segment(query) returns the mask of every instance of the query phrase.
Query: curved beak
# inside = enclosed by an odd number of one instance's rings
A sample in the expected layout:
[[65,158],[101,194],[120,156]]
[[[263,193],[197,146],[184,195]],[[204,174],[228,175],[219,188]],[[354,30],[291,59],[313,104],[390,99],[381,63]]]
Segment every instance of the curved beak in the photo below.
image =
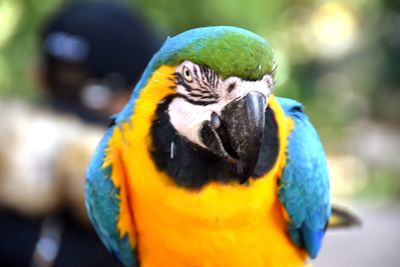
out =
[[201,130],[201,137],[204,144],[216,155],[222,157],[231,163],[235,163],[236,167],[236,173],[239,175],[241,184],[246,182],[253,172],[258,160],[260,150],[262,143],[264,131],[266,102],[266,97],[259,92],[253,91],[242,97],[229,103],[222,109],[220,117],[215,114],[210,121],[205,121]]

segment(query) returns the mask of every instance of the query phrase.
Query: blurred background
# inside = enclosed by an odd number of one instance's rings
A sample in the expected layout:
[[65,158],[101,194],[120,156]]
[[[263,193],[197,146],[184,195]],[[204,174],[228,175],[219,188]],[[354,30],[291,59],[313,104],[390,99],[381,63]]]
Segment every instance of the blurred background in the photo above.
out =
[[[166,37],[194,27],[210,25],[234,25],[253,31],[266,39],[276,51],[278,65],[275,94],[300,100],[320,134],[328,156],[333,196],[333,202],[348,208],[359,216],[363,223],[360,228],[345,230],[334,230],[328,233],[322,252],[314,266],[400,266],[400,254],[396,251],[400,241],[400,102],[400,2],[395,0],[324,1],[320,0],[280,1],[253,0],[243,1],[213,0],[193,1],[173,0],[165,1],[147,0],[113,1],[133,17],[135,25],[125,31],[138,33],[128,37],[121,25],[129,24],[125,12],[117,12],[115,16],[122,17],[120,24],[112,25],[104,19],[104,10],[93,13],[101,19],[85,31],[79,25],[88,25],[96,19],[80,20],[74,14],[72,21],[78,21],[75,28],[65,21],[57,22],[57,18],[73,1],[0,0],[0,205],[3,209],[0,224],[8,220],[8,225],[16,225],[16,221],[30,220],[30,242],[26,250],[31,266],[91,266],[92,262],[85,265],[62,265],[54,259],[62,256],[62,238],[70,224],[78,236],[71,244],[96,237],[85,238],[86,230],[75,229],[75,223],[84,229],[89,228],[82,205],[81,190],[84,167],[101,135],[109,116],[121,107],[149,58]],[[75,52],[100,44],[95,52],[77,56]],[[122,58],[115,61],[102,55],[120,52]],[[114,47],[108,45],[131,40],[130,47]],[[53,48],[66,39],[67,44],[64,52]],[[104,33],[106,28],[113,32],[120,28],[121,35],[110,36]],[[53,254],[42,256],[40,251],[43,246]],[[12,265],[10,259],[0,266],[27,266],[26,264]],[[8,247],[6,239],[2,238],[0,247]],[[0,258],[15,251],[8,248]],[[52,240],[55,245],[40,241]],[[31,158],[42,159],[36,164]],[[38,171],[46,176],[34,174]]]

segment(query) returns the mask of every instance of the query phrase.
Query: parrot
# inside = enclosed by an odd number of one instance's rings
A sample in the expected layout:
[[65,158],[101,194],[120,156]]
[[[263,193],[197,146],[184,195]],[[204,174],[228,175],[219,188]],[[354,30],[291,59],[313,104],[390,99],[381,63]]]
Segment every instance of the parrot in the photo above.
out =
[[274,95],[276,64],[274,51],[268,42],[253,32],[233,26],[211,26],[192,29],[168,38],[149,62],[124,108],[113,118],[108,129],[98,145],[87,168],[85,188],[85,203],[93,227],[108,250],[126,266],[143,267],[168,266],[237,266],[273,266],[286,267],[305,266],[319,254],[331,211],[329,177],[325,153],[318,134],[307,116],[301,103]]

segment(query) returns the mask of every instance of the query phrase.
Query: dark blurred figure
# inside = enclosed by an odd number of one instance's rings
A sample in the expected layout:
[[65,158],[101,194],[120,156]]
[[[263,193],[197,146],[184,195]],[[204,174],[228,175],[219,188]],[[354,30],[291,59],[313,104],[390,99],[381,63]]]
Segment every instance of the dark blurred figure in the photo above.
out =
[[122,108],[130,94],[133,86],[139,78],[154,50],[154,45],[145,28],[134,19],[130,13],[121,6],[108,2],[84,2],[74,4],[61,11],[44,29],[42,38],[43,46],[43,58],[41,72],[42,82],[47,90],[48,100],[55,109],[74,113],[85,120],[105,123],[111,114],[115,114]]
[[109,120],[110,115],[118,112],[128,99],[134,84],[139,78],[145,66],[153,53],[154,44],[143,26],[123,7],[110,2],[79,2],[68,6],[59,12],[44,28],[42,39],[42,58],[38,73],[45,92],[44,104],[40,107],[32,107],[26,104],[5,102],[0,105],[0,113],[7,114],[2,122],[0,136],[0,267],[12,266],[51,267],[121,266],[118,262],[108,253],[90,226],[85,214],[83,188],[86,165]]

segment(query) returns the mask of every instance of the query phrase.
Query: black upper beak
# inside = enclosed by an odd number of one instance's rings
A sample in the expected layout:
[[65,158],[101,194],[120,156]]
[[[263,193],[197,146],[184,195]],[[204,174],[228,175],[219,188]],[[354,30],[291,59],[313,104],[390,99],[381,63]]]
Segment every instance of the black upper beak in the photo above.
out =
[[216,155],[224,158],[230,162],[236,164],[236,172],[240,178],[241,183],[246,182],[253,172],[257,162],[263,138],[265,120],[266,98],[263,94],[255,91],[249,93],[245,96],[231,102],[222,109],[220,117],[213,113],[211,120],[204,122],[201,132],[201,138],[205,145]]

